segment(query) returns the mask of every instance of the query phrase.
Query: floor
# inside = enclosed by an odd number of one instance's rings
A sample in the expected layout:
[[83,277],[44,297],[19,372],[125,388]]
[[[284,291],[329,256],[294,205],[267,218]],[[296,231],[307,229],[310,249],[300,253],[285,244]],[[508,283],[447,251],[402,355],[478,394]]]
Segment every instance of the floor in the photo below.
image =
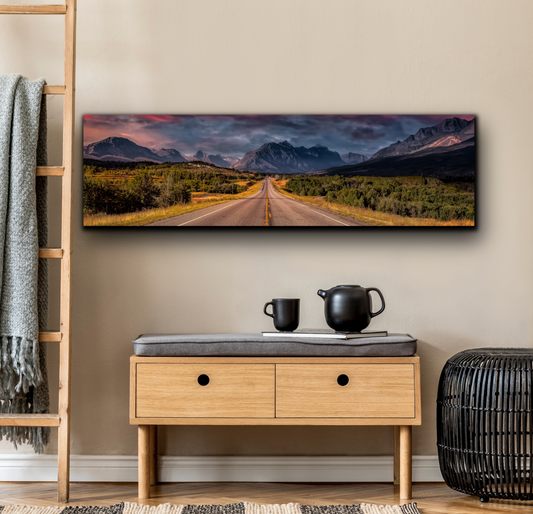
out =
[[[406,503],[399,501],[399,488],[387,483],[340,484],[324,483],[320,484],[268,483],[233,483],[183,483],[161,484],[151,488],[152,499],[139,502],[144,504],[157,505],[162,503],[185,504],[220,504],[243,501],[255,503],[286,503],[295,502],[303,504],[352,504],[361,502],[383,504]],[[451,490],[444,483],[416,483],[413,487],[413,498],[422,514],[446,514],[509,513],[524,514],[533,512],[533,502],[494,500],[484,504],[480,503],[477,497],[468,496]],[[137,483],[71,483],[71,505],[83,505],[106,506],[122,501],[137,502]],[[21,504],[40,506],[56,505],[57,487],[55,483],[2,482],[0,486],[0,505]]]

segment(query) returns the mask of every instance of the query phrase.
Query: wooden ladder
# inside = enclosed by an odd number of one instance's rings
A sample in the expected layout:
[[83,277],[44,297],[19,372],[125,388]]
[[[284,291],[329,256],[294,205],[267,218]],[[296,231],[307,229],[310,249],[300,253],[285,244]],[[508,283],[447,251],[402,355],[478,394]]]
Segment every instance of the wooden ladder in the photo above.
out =
[[70,402],[71,348],[71,266],[72,244],[72,184],[74,129],[76,7],[76,0],[65,0],[65,5],[0,5],[0,14],[27,15],[65,15],[65,26],[64,85],[46,85],[42,94],[51,95],[60,95],[64,96],[63,117],[63,133],[62,166],[38,166],[36,170],[37,176],[62,176],[61,248],[39,248],[39,257],[47,259],[61,259],[60,288],[60,332],[40,332],[39,337],[40,342],[56,342],[60,344],[59,357],[59,387],[58,414],[0,414],[0,426],[21,426],[58,427],[58,502],[68,502],[69,496],[70,452]]

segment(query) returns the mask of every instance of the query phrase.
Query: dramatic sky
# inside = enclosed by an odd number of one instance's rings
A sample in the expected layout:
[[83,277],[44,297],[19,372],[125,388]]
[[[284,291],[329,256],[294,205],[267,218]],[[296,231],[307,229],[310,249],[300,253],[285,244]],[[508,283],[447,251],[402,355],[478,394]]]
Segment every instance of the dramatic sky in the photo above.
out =
[[471,120],[473,115],[449,115],[208,115],[84,115],[84,146],[111,136],[125,137],[140,145],[154,149],[173,148],[188,156],[201,149],[209,154],[219,154],[241,158],[247,152],[258,148],[265,143],[287,141],[293,145],[309,147],[320,144],[340,153],[354,152],[370,156],[378,150],[417,132],[419,128],[434,125],[447,118],[456,117]]

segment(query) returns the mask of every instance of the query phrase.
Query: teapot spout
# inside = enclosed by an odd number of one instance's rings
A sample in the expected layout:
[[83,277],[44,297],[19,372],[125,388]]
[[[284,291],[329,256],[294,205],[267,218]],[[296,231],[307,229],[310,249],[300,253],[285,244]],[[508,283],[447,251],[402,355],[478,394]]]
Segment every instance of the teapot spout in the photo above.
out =
[[326,291],[319,289],[317,293],[320,296],[324,299],[326,298],[328,291]]

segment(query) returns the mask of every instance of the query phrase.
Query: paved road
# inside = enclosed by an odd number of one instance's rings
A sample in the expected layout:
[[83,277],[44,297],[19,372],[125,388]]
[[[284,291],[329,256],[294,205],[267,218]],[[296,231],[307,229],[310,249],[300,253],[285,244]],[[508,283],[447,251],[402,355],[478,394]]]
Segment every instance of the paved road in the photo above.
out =
[[265,178],[260,190],[256,193],[248,197],[219,204],[155,222],[147,226],[362,226],[367,224],[339,215],[335,214],[323,209],[296,201],[279,194],[272,185],[269,178]]

